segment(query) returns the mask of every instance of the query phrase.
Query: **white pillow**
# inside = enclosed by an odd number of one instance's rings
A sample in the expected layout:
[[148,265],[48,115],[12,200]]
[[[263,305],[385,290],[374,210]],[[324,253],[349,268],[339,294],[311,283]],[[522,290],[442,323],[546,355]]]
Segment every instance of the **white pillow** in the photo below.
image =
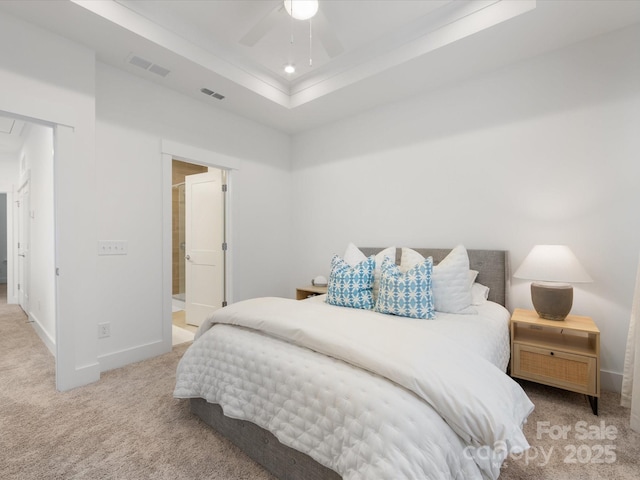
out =
[[488,287],[478,283],[474,283],[472,286],[472,305],[481,305],[486,303],[490,289]]
[[469,270],[469,282],[472,287],[479,273],[478,271],[474,270]]
[[361,250],[353,243],[349,243],[344,254],[343,259],[346,263],[353,267],[363,261],[367,258]]
[[[452,250],[439,264],[433,267],[433,274],[432,287],[435,306],[435,310],[444,313],[473,314],[478,312],[472,305],[472,296],[470,279],[468,254],[464,246],[460,245]],[[413,249],[403,248],[400,268],[404,273],[418,263],[423,261],[424,257]]]
[[[374,304],[377,299],[380,284],[381,268],[384,258],[389,257],[395,264],[396,252],[396,246],[386,248],[380,252],[375,257],[375,268],[374,273],[373,296]],[[361,250],[354,243],[349,243],[343,257],[344,261],[352,267],[359,264],[367,258]]]
[[414,250],[409,248],[402,248],[401,257],[400,268],[401,272],[405,273],[407,271],[417,264],[421,263],[425,259],[422,255]]

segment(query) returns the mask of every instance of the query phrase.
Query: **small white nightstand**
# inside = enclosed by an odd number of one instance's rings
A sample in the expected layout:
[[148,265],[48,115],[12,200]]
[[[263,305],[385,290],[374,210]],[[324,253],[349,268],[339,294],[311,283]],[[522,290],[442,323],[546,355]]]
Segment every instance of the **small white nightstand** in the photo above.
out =
[[594,414],[598,413],[598,398],[600,394],[600,331],[590,317],[570,315],[563,321],[553,321],[540,318],[535,311],[520,309],[516,309],[511,318],[510,328],[511,334],[511,376],[520,378],[587,395]]
[[296,300],[303,300],[310,297],[327,293],[328,286],[318,286],[308,285],[310,286],[300,287],[296,289]]

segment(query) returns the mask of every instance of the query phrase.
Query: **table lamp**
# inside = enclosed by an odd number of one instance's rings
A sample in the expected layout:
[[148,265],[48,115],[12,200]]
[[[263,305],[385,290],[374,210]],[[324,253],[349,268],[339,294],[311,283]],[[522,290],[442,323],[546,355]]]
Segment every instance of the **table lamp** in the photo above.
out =
[[587,283],[593,281],[570,249],[564,245],[535,245],[531,251],[514,274],[515,278],[534,280],[531,284],[531,295],[534,308],[541,318],[560,321],[564,320],[571,310],[573,301],[573,290],[572,283]]

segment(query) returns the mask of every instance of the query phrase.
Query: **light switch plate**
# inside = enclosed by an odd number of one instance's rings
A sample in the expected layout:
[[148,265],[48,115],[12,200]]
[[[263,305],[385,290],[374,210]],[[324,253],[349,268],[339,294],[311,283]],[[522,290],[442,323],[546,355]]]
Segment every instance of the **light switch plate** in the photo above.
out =
[[98,255],[126,255],[128,252],[128,248],[127,241],[98,241]]

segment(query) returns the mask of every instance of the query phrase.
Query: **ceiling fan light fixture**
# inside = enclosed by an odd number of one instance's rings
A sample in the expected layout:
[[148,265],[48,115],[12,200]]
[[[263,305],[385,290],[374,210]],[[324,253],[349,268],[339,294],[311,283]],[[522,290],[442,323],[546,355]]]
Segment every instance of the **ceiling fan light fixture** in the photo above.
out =
[[284,0],[284,6],[288,14],[295,19],[300,20],[306,20],[310,19],[315,16],[318,10],[318,0]]

